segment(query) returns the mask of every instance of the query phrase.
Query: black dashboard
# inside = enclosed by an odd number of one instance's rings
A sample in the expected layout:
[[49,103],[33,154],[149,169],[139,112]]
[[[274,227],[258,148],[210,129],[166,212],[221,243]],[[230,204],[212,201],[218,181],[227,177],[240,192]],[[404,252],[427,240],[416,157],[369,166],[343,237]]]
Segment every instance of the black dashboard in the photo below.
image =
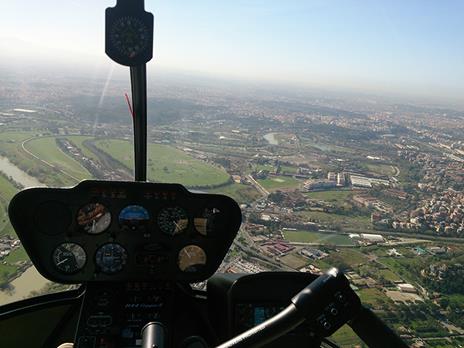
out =
[[238,231],[241,223],[241,212],[234,200],[222,195],[191,193],[180,184],[163,184],[140,182],[109,182],[88,180],[72,188],[57,189],[53,188],[34,188],[25,190],[16,195],[10,203],[9,212],[11,222],[36,268],[45,277],[55,282],[66,283],[121,281],[142,281],[165,280],[196,282],[205,280],[214,274],[222,261]]

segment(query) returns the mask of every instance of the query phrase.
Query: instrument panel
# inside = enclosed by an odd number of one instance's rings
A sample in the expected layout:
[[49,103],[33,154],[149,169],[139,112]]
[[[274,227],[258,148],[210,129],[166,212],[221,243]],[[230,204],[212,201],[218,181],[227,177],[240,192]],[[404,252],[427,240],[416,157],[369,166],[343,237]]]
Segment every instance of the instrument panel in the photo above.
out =
[[230,198],[222,195],[191,193],[180,184],[160,184],[141,182],[112,182],[87,180],[72,188],[59,189],[51,188],[31,188],[18,193],[12,200],[9,207],[10,220],[35,266],[42,275],[55,282],[74,283],[97,281],[171,280],[197,282],[207,279],[217,270],[237,233],[241,223],[241,212],[236,202]]

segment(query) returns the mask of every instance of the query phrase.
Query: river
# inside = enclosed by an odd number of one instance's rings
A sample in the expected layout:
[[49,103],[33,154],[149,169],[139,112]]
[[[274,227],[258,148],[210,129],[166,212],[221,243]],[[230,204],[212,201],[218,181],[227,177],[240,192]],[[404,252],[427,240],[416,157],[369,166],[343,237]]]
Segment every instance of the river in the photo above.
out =
[[264,135],[264,139],[266,139],[267,140],[269,144],[274,145],[278,145],[278,141],[275,137],[276,133],[269,133]]
[[[28,297],[32,291],[40,291],[49,281],[40,275],[34,266],[30,267],[17,278],[10,283],[13,287],[12,291],[0,291],[0,305],[23,299]],[[0,171],[9,176],[25,187],[42,187],[46,186],[35,178],[23,171],[12,163],[6,158],[0,156]]]
[[31,176],[10,162],[8,158],[0,156],[0,171],[7,175],[7,176],[12,177],[15,181],[19,183],[25,187],[36,187],[40,186],[42,187],[46,186],[35,178]]
[[12,287],[11,291],[0,291],[0,305],[6,304],[26,298],[30,295],[32,291],[38,291],[42,289],[49,281],[43,277],[39,273],[34,266],[30,267],[17,278],[10,283]]

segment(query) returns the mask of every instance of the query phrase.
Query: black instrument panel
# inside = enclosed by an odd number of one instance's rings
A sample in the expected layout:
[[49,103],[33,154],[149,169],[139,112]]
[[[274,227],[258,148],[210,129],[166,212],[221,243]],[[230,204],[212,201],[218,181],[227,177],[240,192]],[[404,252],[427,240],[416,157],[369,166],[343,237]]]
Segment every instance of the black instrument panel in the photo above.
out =
[[160,184],[141,182],[112,182],[88,180],[72,188],[59,189],[49,188],[33,188],[22,191],[13,198],[9,207],[10,220],[35,266],[41,274],[52,281],[64,283],[77,283],[93,281],[146,281],[159,279],[196,282],[209,278],[218,268],[237,233],[241,223],[241,212],[235,201],[224,195],[191,193],[180,184]]

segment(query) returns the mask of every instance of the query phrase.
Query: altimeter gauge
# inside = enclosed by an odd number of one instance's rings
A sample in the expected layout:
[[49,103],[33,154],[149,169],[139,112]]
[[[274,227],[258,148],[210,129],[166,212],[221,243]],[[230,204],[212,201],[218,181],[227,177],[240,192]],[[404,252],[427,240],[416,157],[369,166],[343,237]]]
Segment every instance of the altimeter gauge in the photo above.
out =
[[86,265],[87,256],[84,249],[79,245],[75,243],[63,243],[56,247],[52,256],[54,265],[61,273],[68,274],[72,274],[77,272],[81,270]]

